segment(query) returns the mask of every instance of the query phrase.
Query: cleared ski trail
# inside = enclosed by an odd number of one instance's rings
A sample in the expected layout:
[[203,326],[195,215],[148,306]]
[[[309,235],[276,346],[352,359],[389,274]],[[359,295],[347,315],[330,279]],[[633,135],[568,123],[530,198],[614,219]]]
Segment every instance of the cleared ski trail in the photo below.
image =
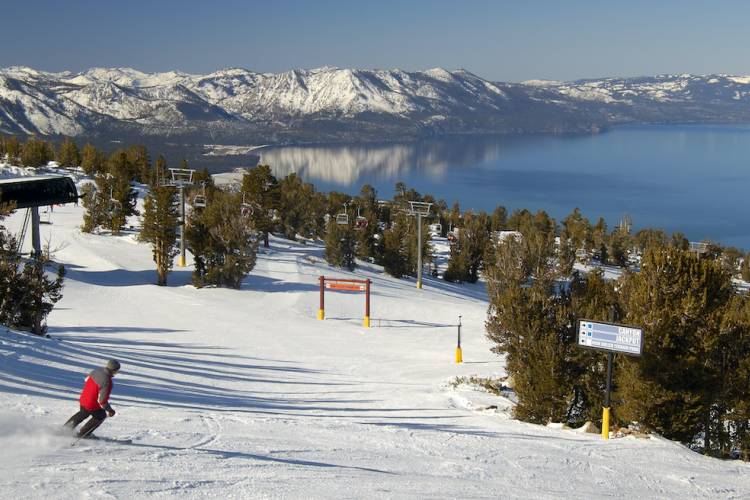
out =
[[[81,209],[64,206],[53,213],[53,241],[64,245],[55,256],[69,268],[64,297],[49,319],[51,340],[10,333],[0,333],[0,445],[6,452],[0,462],[0,498],[142,498],[147,497],[212,498],[634,498],[747,498],[750,494],[749,465],[705,458],[667,440],[626,438],[603,442],[598,436],[520,423],[487,406],[505,401],[444,385],[456,376],[503,374],[502,361],[491,353],[483,332],[487,303],[481,286],[457,286],[429,279],[420,292],[411,281],[393,279],[366,265],[351,273],[324,265],[321,248],[273,238],[270,250],[260,252],[257,266],[239,290],[195,289],[190,283],[190,268],[174,270],[168,287],[156,287],[150,248],[126,237],[80,235]],[[133,441],[129,444],[92,441],[70,448],[70,437],[60,435],[58,426],[76,411],[76,399],[86,372],[112,356],[124,364],[111,399],[119,414],[104,423],[97,434]],[[351,293],[326,293],[326,321],[316,321],[319,274],[373,279],[372,327],[362,328],[363,295]],[[462,315],[465,364],[453,364],[457,315]],[[6,224],[12,228],[23,214],[15,214]]]

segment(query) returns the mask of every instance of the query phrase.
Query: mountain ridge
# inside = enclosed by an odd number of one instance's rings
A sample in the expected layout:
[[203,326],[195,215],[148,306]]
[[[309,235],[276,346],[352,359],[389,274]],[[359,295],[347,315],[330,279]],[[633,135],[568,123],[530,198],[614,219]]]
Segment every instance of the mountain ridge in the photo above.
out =
[[131,68],[93,68],[80,72],[46,72],[22,66],[0,69],[0,132],[20,135],[121,137],[128,136],[170,137],[188,142],[267,143],[359,141],[420,138],[426,136],[462,133],[488,133],[511,134],[534,133],[565,134],[595,133],[609,126],[627,123],[750,123],[750,77],[723,74],[701,75],[688,74],[585,79],[568,82],[537,80],[515,83],[490,81],[463,69],[452,71],[437,67],[423,71],[335,68],[294,69],[280,73],[260,73],[242,68],[227,68],[204,75],[174,71],[147,73]]

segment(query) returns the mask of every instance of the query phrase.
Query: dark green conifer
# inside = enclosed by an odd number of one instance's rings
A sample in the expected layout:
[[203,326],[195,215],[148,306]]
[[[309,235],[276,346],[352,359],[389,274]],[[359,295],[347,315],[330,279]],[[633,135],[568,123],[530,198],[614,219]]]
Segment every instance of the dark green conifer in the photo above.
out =
[[144,202],[143,226],[140,235],[141,241],[149,242],[152,246],[153,259],[156,264],[158,279],[157,284],[161,286],[167,285],[168,273],[172,269],[175,257],[179,252],[175,243],[177,239],[177,229],[180,217],[177,202],[177,189],[171,186],[159,186],[151,189]]

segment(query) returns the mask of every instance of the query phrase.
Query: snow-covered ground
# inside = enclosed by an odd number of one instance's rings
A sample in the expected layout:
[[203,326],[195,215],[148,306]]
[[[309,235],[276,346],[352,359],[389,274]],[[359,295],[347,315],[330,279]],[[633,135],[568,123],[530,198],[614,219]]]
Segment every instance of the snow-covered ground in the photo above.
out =
[[[42,240],[68,268],[64,297],[49,317],[50,340],[0,329],[0,498],[316,498],[750,498],[750,464],[706,458],[666,439],[629,437],[604,441],[598,435],[521,423],[508,417],[511,401],[450,382],[458,376],[504,376],[502,360],[493,354],[483,332],[488,300],[482,286],[452,285],[426,276],[424,289],[416,290],[414,282],[387,277],[378,266],[364,266],[351,273],[326,266],[320,247],[273,238],[240,290],[197,289],[190,285],[190,267],[173,271],[169,287],[157,287],[149,246],[137,242],[133,233],[117,237],[80,233],[82,208],[64,205],[50,214],[52,224],[42,226]],[[111,400],[118,414],[104,423],[97,435],[133,442],[83,441],[75,446],[59,427],[77,408],[77,396],[87,371],[113,357],[123,362]],[[364,297],[353,293],[326,293],[326,321],[317,321],[318,275],[372,278],[372,329],[362,328]],[[464,364],[454,364],[457,316],[462,315]],[[24,214],[18,211],[4,222],[17,231]]]

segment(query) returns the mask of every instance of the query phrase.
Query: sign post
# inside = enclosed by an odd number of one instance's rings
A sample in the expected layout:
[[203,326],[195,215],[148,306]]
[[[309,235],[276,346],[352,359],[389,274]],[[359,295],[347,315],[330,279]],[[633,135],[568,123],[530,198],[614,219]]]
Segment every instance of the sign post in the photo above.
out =
[[363,321],[363,326],[370,329],[370,296],[371,280],[367,279],[366,280],[327,278],[324,276],[319,276],[319,308],[317,314],[317,320],[325,320],[325,289],[348,291],[358,291],[365,292],[365,315]]
[[602,439],[609,439],[609,430],[613,363],[614,353],[620,353],[633,356],[641,356],[643,345],[643,334],[641,328],[613,323],[596,322],[583,319],[578,322],[577,344],[582,347],[599,350],[607,352],[607,368],[606,389],[602,420]]

